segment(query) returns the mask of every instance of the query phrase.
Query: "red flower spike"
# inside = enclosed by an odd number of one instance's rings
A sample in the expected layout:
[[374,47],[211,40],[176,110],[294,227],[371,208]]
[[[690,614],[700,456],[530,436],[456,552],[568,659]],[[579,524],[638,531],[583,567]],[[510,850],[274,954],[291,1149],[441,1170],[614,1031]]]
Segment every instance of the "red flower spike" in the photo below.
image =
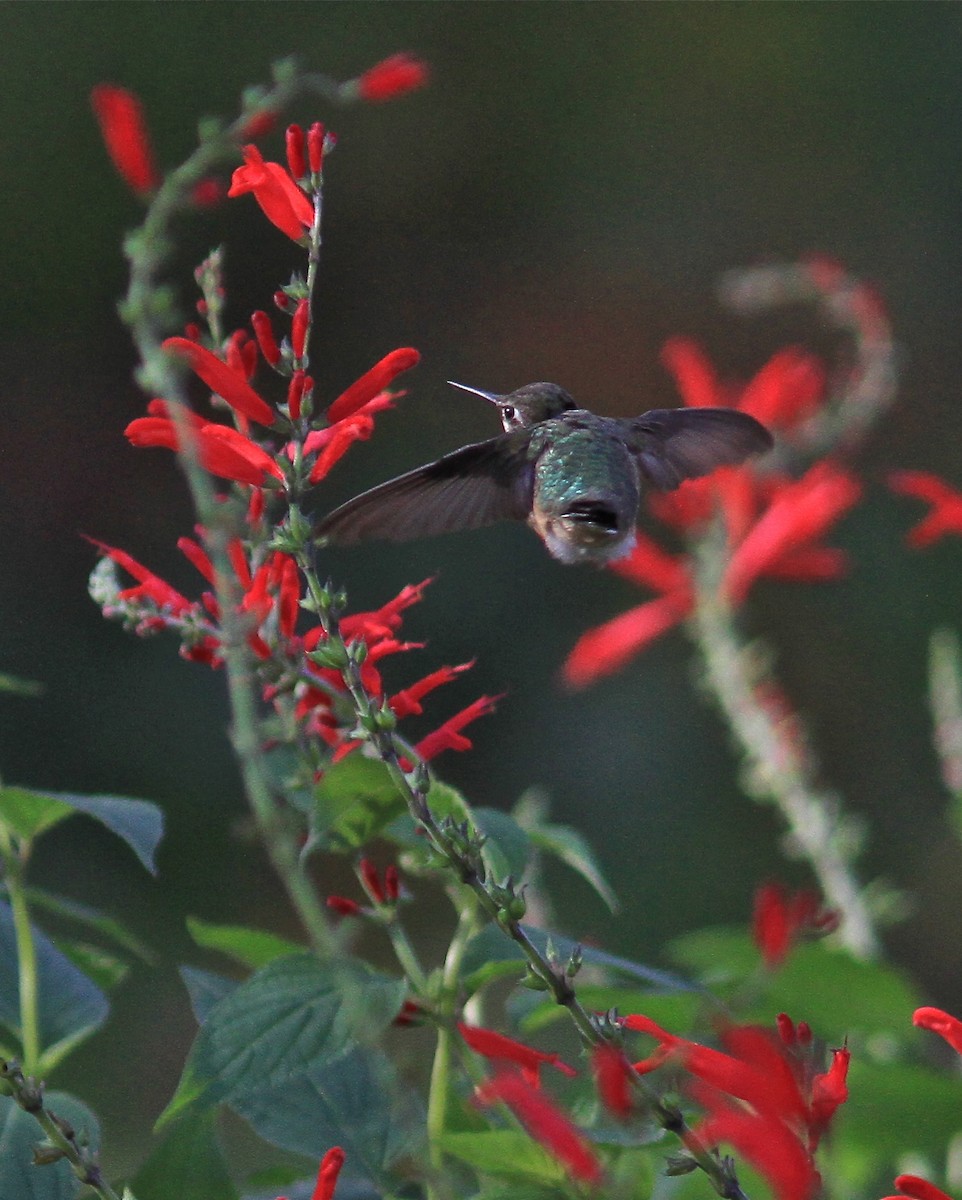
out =
[[190,369],[215,393],[237,412],[264,426],[273,425],[275,414],[268,404],[257,394],[244,377],[204,347],[183,337],[173,337],[164,340],[163,349],[185,361]]
[[424,696],[438,687],[453,681],[458,675],[474,666],[473,661],[452,667],[443,666],[415,683],[390,697],[388,702],[395,716],[401,719],[413,715],[418,715],[424,710],[420,702]]
[[693,600],[689,589],[685,589],[662,596],[631,609],[582,635],[568,655],[562,669],[562,679],[571,689],[585,687],[601,676],[612,673],[650,643],[686,618],[692,610]]
[[159,185],[160,178],[153,161],[153,155],[140,101],[134,94],[123,88],[107,84],[94,86],[91,93],[91,104],[109,155],[117,171],[132,190],[141,195],[149,194]]
[[320,1164],[315,1187],[312,1193],[311,1200],[332,1200],[337,1180],[345,1159],[345,1152],[339,1147],[334,1147],[325,1154]]
[[324,126],[321,122],[314,122],[309,128],[307,136],[308,160],[312,175],[318,176],[322,173],[323,165],[325,133]]
[[366,102],[378,102],[391,99],[422,87],[428,82],[428,69],[426,64],[407,53],[400,53],[386,59],[366,71],[357,81],[358,96]]
[[805,1148],[788,1127],[778,1120],[731,1105],[706,1088],[698,1088],[697,1097],[709,1113],[708,1118],[695,1129],[696,1134],[704,1144],[711,1145],[721,1142],[729,1143],[768,1180],[778,1200],[814,1200],[820,1185],[819,1177]]
[[355,382],[332,403],[327,413],[328,422],[333,425],[356,412],[386,389],[398,375],[416,366],[420,360],[420,353],[410,346],[394,350],[383,358]]
[[305,156],[305,139],[303,127],[292,123],[285,132],[285,144],[288,168],[290,173],[294,180],[303,179],[307,173],[307,166]]
[[326,900],[326,906],[339,915],[344,916],[353,916],[360,915],[363,911],[361,905],[355,900],[337,895],[329,895]]
[[194,607],[187,598],[124,551],[92,538],[87,538],[104,556],[108,557],[140,583],[136,589],[127,589],[120,594],[122,599],[145,596],[154,602],[159,608],[168,608],[177,615]]
[[505,1103],[525,1128],[531,1137],[561,1163],[572,1177],[590,1184],[599,1184],[602,1179],[601,1165],[581,1133],[563,1113],[539,1090],[532,1087],[518,1074],[503,1072],[477,1089],[475,1095],[477,1104],[487,1106],[499,1102]]
[[459,1022],[458,1029],[468,1046],[476,1053],[496,1063],[509,1063],[519,1067],[523,1078],[533,1089],[540,1086],[540,1066],[551,1065],[569,1077],[575,1077],[577,1072],[569,1066],[556,1054],[546,1053],[527,1046],[495,1031]]
[[917,1009],[913,1015],[913,1025],[932,1031],[940,1036],[958,1053],[962,1055],[962,1021],[937,1008],[928,1006]]
[[300,241],[306,230],[312,226],[314,218],[314,205],[280,164],[265,161],[257,147],[248,144],[243,150],[246,165],[234,170],[228,196],[232,198],[251,192],[270,222],[293,240]]
[[424,761],[430,761],[445,750],[465,751],[472,747],[471,741],[460,732],[464,727],[480,717],[492,713],[497,702],[502,696],[491,697],[484,695],[446,721],[436,730],[428,735],[416,744],[415,752]]
[[771,573],[790,560],[790,556],[820,536],[857,501],[861,494],[861,485],[850,473],[823,461],[816,464],[801,478],[784,486],[732,555],[723,581],[723,589],[733,603],[741,603],[754,583],[761,575]]
[[372,901],[377,904],[384,904],[385,894],[375,865],[368,858],[362,858],[358,865],[358,869],[362,884]]
[[907,1174],[902,1174],[895,1179],[895,1185],[899,1192],[899,1196],[887,1197],[883,1200],[904,1200],[905,1197],[909,1197],[913,1200],[952,1200],[952,1197],[928,1181],[918,1176]]
[[292,329],[291,338],[294,357],[299,360],[304,357],[305,344],[310,322],[310,302],[305,298],[299,301],[292,320]]
[[930,545],[948,534],[962,534],[962,494],[951,487],[934,474],[925,471],[893,471],[888,477],[889,485],[895,492],[925,501],[932,507],[926,517],[907,534],[906,541],[911,548],[919,549]]
[[592,1062],[598,1094],[605,1107],[620,1120],[626,1120],[631,1114],[634,1108],[631,1086],[633,1071],[623,1053],[618,1047],[607,1042],[596,1046],[592,1054]]
[[276,341],[270,318],[266,312],[259,310],[251,313],[251,323],[258,345],[265,360],[270,366],[275,366],[281,361],[281,353]]
[[[262,449],[236,430],[216,424],[201,422],[191,429],[200,463],[208,471],[218,477],[253,486],[263,486],[268,475],[283,483],[284,475],[274,460]],[[149,416],[131,421],[125,430],[125,435],[132,445],[140,447],[160,447],[179,451],[181,440],[174,422],[170,418]]]

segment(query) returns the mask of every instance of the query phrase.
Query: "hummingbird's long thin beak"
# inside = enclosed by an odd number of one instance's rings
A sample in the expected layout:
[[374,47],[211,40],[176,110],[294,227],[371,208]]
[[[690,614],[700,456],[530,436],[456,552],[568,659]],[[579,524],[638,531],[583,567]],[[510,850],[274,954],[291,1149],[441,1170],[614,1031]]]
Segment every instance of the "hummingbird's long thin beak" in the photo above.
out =
[[496,405],[503,397],[500,395],[492,393],[454,381],[447,381],[449,385],[477,395]]

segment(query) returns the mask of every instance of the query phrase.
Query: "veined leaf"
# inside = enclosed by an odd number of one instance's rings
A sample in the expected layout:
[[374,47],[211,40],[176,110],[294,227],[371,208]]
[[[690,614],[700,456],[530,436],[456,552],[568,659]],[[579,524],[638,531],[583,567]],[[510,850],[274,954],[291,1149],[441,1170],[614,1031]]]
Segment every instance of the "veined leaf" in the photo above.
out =
[[477,1132],[455,1132],[443,1134],[439,1141],[443,1150],[485,1174],[504,1179],[545,1183],[562,1183],[566,1177],[562,1166],[528,1135],[516,1130],[486,1130]]
[[205,948],[217,950],[245,965],[256,969],[277,958],[303,952],[303,946],[275,934],[242,926],[210,923],[197,918],[188,917],[187,922],[188,930],[195,943]]

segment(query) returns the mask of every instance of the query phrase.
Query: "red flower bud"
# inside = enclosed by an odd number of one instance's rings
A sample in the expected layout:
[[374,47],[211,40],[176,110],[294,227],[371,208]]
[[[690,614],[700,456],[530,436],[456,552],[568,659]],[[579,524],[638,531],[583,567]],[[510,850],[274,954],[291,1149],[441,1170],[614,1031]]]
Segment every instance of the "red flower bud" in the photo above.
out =
[[292,124],[286,129],[285,140],[288,168],[295,181],[304,178],[307,172],[305,157],[305,141],[303,128],[296,124]]
[[322,174],[323,164],[325,134],[324,125],[320,122],[314,122],[308,130],[307,141],[308,155],[310,170],[313,175],[318,175]]
[[305,344],[310,322],[310,303],[306,298],[299,301],[292,320],[292,347],[295,359],[301,360],[304,356]]
[[428,78],[428,69],[425,63],[406,53],[401,53],[390,57],[377,64],[364,73],[357,82],[358,94],[363,101],[374,102],[387,100],[424,86]]
[[281,352],[276,342],[269,316],[266,312],[259,310],[251,314],[251,324],[262,354],[269,365],[276,366],[281,358]]
[[91,93],[91,103],[109,155],[118,172],[132,190],[141,195],[154,191],[159,182],[140,101],[134,94],[122,88],[107,84],[95,86]]

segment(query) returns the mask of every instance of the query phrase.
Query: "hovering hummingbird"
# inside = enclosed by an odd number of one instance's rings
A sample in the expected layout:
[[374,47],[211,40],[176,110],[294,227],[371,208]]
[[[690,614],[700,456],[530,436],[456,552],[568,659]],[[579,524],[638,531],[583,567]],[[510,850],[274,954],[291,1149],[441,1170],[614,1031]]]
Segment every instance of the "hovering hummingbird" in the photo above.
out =
[[479,528],[504,519],[526,521],[561,563],[606,562],[628,555],[634,544],[637,513],[643,489],[672,490],[686,479],[702,476],[723,465],[734,465],[773,446],[768,430],[750,415],[724,408],[654,409],[631,419],[608,418],[579,407],[569,393],[555,383],[535,382],[502,396],[450,381],[451,385],[473,393],[498,406],[504,432],[497,437],[467,446],[358,495],[325,517],[314,532],[331,544],[348,545],[370,538],[399,542],[454,531]]

